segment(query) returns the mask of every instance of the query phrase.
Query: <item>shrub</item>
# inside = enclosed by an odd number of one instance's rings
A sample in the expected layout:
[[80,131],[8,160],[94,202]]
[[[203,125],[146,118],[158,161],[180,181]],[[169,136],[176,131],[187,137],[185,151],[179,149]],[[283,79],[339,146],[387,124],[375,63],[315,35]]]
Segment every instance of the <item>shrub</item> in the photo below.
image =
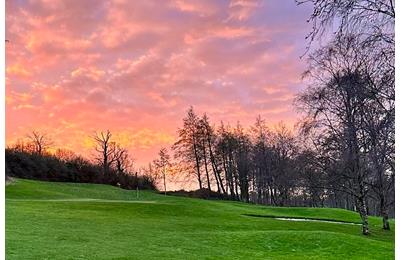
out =
[[127,173],[120,173],[115,170],[111,170],[107,176],[104,176],[101,167],[79,156],[67,159],[62,159],[49,154],[40,154],[14,149],[6,149],[5,154],[5,166],[6,176],[13,177],[50,181],[68,182],[108,184],[126,189],[150,189],[155,190],[155,185],[153,180],[146,176],[137,176]]

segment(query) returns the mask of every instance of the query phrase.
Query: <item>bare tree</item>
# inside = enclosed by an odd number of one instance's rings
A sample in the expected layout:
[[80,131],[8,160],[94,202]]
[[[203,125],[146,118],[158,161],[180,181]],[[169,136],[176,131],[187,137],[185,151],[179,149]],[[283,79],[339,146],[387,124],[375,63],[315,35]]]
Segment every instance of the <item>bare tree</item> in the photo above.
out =
[[[363,223],[363,234],[369,234],[368,213],[371,209],[376,215],[380,204],[384,211],[393,210],[393,205],[394,153],[392,149],[394,144],[393,115],[388,112],[393,110],[384,95],[378,100],[372,89],[384,89],[385,80],[380,81],[373,75],[371,63],[364,60],[370,58],[360,54],[355,44],[356,38],[349,38],[347,42],[333,42],[329,47],[314,54],[309,73],[312,83],[306,91],[299,96],[298,102],[308,115],[300,133],[290,130],[282,123],[272,130],[268,129],[265,122],[259,116],[252,131],[248,132],[239,124],[234,128],[221,122],[221,126],[215,133],[207,116],[198,119],[192,111],[185,119],[185,129],[180,131],[180,138],[174,147],[176,154],[183,161],[177,164],[180,173],[188,165],[193,175],[199,182],[209,174],[209,182],[216,185],[233,199],[272,205],[286,206],[339,207],[358,211]],[[385,170],[375,170],[376,165]],[[197,148],[197,157],[193,147]],[[190,130],[188,123],[194,127]],[[379,159],[374,161],[374,155]]]
[[279,205],[281,206],[289,203],[291,193],[294,191],[297,180],[294,164],[297,152],[296,140],[292,132],[282,122],[277,125],[275,130],[272,134],[271,141],[272,146],[271,151],[271,169],[272,167],[271,182],[273,191],[271,194],[275,205]]
[[328,48],[321,49],[310,56],[310,69],[308,73],[314,83],[307,88],[305,92],[300,95],[298,101],[313,123],[314,127],[319,127],[325,129],[322,133],[330,141],[329,145],[337,144],[332,151],[337,151],[336,157],[332,159],[341,165],[342,170],[338,172],[334,181],[343,180],[343,190],[355,197],[357,208],[363,222],[363,234],[369,234],[367,209],[366,200],[368,188],[367,184],[369,176],[366,158],[366,152],[363,146],[366,139],[366,134],[363,126],[365,119],[364,115],[365,105],[369,100],[368,89],[368,81],[365,71],[366,62],[364,56],[360,55],[356,38],[349,37],[334,41]]
[[144,175],[148,177],[153,183],[156,183],[160,178],[160,172],[155,169],[154,162],[150,162],[146,167],[141,167],[139,171]]
[[55,156],[60,159],[64,161],[71,161],[75,159],[76,159],[77,155],[72,151],[67,149],[59,148],[58,148],[55,153]]
[[187,116],[183,120],[183,127],[178,130],[179,139],[172,147],[175,152],[175,157],[181,159],[181,163],[189,166],[188,169],[196,175],[199,187],[201,190],[203,187],[202,183],[201,164],[202,157],[201,154],[201,146],[199,128],[199,119],[195,112],[192,106],[187,112]]
[[[394,126],[395,119],[394,110],[394,101],[378,99],[375,97],[367,103],[362,115],[366,118],[363,121],[363,127],[365,131],[365,139],[363,143],[364,150],[368,152],[368,157],[370,164],[370,169],[373,174],[369,182],[369,184],[380,205],[380,214],[383,218],[383,229],[388,230],[390,229],[388,212],[388,208],[394,204],[394,181],[395,177],[394,162],[394,135],[395,131]],[[381,107],[383,103],[385,107]]]
[[[334,50],[342,53],[336,57],[342,56],[347,52],[348,56],[339,65],[346,69],[352,63],[353,71],[357,66],[357,73],[362,75],[364,93],[367,97],[363,108],[362,119],[357,123],[361,124],[363,137],[358,144],[368,157],[366,168],[373,173],[368,180],[368,185],[380,202],[380,213],[383,218],[383,229],[389,229],[388,214],[388,208],[394,201],[390,198],[394,188],[394,133],[394,75],[395,71],[394,60],[395,55],[394,40],[395,4],[394,0],[340,0],[336,1],[314,0],[297,0],[298,4],[308,3],[313,5],[313,11],[309,20],[313,26],[309,35],[310,43],[324,35],[328,35],[329,28],[335,29],[334,42],[342,44],[343,48]],[[318,50],[314,55],[324,51]],[[321,48],[327,50],[330,46]],[[329,70],[328,65],[324,70]],[[350,37],[354,40],[349,41]],[[356,49],[354,44],[356,41]]]
[[96,133],[93,137],[94,140],[96,144],[95,148],[96,152],[100,155],[96,158],[99,161],[103,169],[103,174],[105,178],[107,178],[109,174],[111,166],[115,161],[115,154],[116,146],[115,142],[111,142],[112,133],[108,130],[105,132]]
[[[312,41],[326,34],[329,29],[335,30],[335,36],[340,38],[351,34],[363,39],[363,43],[368,44],[379,44],[383,42],[394,46],[394,33],[395,5],[394,0],[337,0],[333,1],[321,0],[295,0],[299,4],[312,4],[313,10],[308,21],[312,24],[312,29],[307,38]],[[334,23],[338,28],[332,28]]]
[[159,158],[154,161],[154,165],[155,165],[158,171],[161,171],[162,178],[163,180],[164,192],[165,196],[167,191],[166,184],[166,175],[169,168],[171,166],[170,157],[166,148],[161,148],[158,155],[159,155]]
[[[220,193],[227,194],[222,181],[220,165],[219,165],[217,157],[215,156],[216,138],[217,138],[213,128],[210,124],[207,114],[204,114],[200,121],[200,125],[202,134],[203,146],[202,144],[203,150],[203,155],[206,160],[207,156],[209,156],[214,177],[217,187],[217,191]],[[207,162],[205,159],[205,166],[207,167]]]
[[265,121],[259,116],[257,116],[255,124],[251,127],[253,142],[252,155],[253,167],[254,167],[252,179],[252,189],[255,194],[257,194],[257,202],[260,203],[267,202],[272,204],[274,200],[272,190],[272,154],[271,144],[272,134],[266,125]]
[[218,130],[218,137],[216,145],[217,156],[219,157],[222,162],[222,168],[224,173],[225,185],[226,192],[229,193],[232,198],[238,199],[237,187],[235,178],[236,172],[235,164],[234,159],[234,154],[236,142],[234,135],[231,131],[229,126],[225,126],[221,121],[221,125]]
[[235,182],[239,185],[240,191],[240,198],[242,201],[249,202],[249,187],[250,177],[252,170],[251,154],[252,146],[250,138],[241,125],[239,122],[234,130],[234,135],[236,147],[234,154],[234,158],[236,170],[236,177],[237,181]]
[[30,142],[26,143],[23,139],[19,138],[16,142],[8,147],[9,148],[13,150],[21,152],[25,152],[34,151],[34,149],[30,149],[34,147],[33,146]]
[[115,167],[118,173],[128,173],[129,171],[132,167],[133,163],[131,159],[129,157],[128,150],[124,148],[117,144],[114,149],[113,160],[115,164]]
[[30,140],[30,143],[33,148],[33,152],[38,153],[36,154],[42,155],[53,143],[50,139],[46,133],[41,133],[37,131],[32,131],[32,133],[28,135],[28,139]]

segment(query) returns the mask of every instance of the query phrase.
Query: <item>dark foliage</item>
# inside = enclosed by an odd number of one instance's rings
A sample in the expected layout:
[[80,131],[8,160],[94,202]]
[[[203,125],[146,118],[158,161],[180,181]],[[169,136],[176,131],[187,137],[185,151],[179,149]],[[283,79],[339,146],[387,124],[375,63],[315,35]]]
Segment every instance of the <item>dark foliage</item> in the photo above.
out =
[[187,197],[193,198],[210,199],[216,199],[231,200],[235,200],[235,198],[231,197],[232,196],[222,194],[205,188],[201,188],[203,189],[199,189],[192,191],[187,191],[183,190],[173,191],[167,191],[166,194],[169,195]]
[[5,161],[6,177],[13,177],[40,180],[46,181],[65,182],[88,183],[107,184],[120,187],[126,189],[148,189],[155,190],[155,185],[151,178],[144,176],[139,176],[111,169],[106,176],[103,174],[103,170],[101,166],[94,164],[83,158],[78,156],[67,159],[61,159],[53,155],[33,153],[25,151],[21,151],[14,149],[6,149],[5,154]]

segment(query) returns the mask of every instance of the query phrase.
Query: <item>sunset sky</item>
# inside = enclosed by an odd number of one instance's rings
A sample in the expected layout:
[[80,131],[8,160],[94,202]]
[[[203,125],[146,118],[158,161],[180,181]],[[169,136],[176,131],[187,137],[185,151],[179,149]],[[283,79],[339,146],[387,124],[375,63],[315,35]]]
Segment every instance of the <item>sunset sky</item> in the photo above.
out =
[[311,28],[305,23],[311,11],[307,6],[297,6],[294,0],[243,1],[173,1],[149,0],[137,1],[119,0],[109,1],[87,0],[6,0],[6,37],[9,41],[6,45],[6,143],[11,144],[34,129],[47,133],[54,141],[54,146],[71,149],[88,157],[92,156],[93,144],[90,137],[96,131],[110,129],[114,135],[114,139],[128,148],[139,165],[144,164],[156,157],[157,151],[161,146],[169,147],[175,140],[177,130],[187,109],[192,105],[198,114],[207,112],[213,122],[217,123],[221,120],[234,124],[238,121],[247,126],[253,123],[257,115],[261,115],[271,126],[282,121],[292,126],[299,116],[292,106],[293,96],[305,86],[301,81],[301,74],[305,67],[305,61],[299,58],[307,50],[305,37]]

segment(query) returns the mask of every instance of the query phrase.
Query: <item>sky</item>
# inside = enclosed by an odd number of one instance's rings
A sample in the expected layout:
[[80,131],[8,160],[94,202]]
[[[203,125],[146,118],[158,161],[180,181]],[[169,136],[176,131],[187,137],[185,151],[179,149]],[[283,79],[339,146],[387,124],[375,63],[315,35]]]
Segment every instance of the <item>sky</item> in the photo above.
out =
[[191,105],[198,114],[206,112],[214,123],[218,124],[221,120],[235,124],[239,121],[246,126],[252,125],[259,114],[271,127],[281,121],[291,126],[300,118],[293,106],[293,97],[305,87],[300,74],[306,69],[305,60],[299,57],[305,52],[307,44],[305,37],[311,28],[306,21],[311,12],[308,6],[297,6],[294,0],[245,1],[241,0],[204,0],[200,1],[166,0],[115,0],[111,1],[85,0],[6,0],[6,117],[6,143],[10,145],[35,130],[48,134],[53,141],[53,146],[72,150],[89,158],[93,155],[93,133],[108,129],[113,133],[113,139],[127,148],[135,159],[137,165],[144,165],[156,157],[159,149],[173,144],[185,113]]

